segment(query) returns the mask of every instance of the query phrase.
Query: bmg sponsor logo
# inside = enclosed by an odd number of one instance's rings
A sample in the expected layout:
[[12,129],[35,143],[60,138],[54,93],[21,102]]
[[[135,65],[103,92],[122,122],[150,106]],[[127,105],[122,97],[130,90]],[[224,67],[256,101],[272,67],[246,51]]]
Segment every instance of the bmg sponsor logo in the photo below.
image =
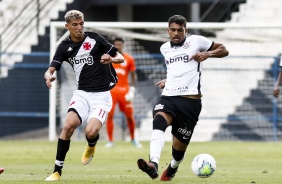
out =
[[167,65],[178,62],[183,61],[184,63],[188,63],[189,61],[189,55],[180,55],[172,57],[167,60],[166,59],[166,63]]
[[75,58],[77,57],[69,58],[68,59],[71,64],[83,64],[92,65],[94,64],[94,60],[92,56],[85,56],[87,57]]

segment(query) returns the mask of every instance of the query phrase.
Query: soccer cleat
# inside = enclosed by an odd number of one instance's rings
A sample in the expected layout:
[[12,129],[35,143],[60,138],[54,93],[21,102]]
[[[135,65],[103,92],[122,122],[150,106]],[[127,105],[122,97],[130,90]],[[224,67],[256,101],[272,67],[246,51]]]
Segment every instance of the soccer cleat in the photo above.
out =
[[153,163],[149,162],[147,162],[143,159],[139,159],[137,162],[139,169],[148,174],[152,179],[156,179],[158,176],[158,172],[156,167]]
[[109,142],[106,144],[105,145],[106,148],[112,148],[114,145],[114,143],[110,141],[111,142]]
[[58,172],[54,172],[54,173],[50,175],[50,176],[45,179],[45,181],[59,181],[61,176],[60,175]]
[[4,172],[4,168],[0,168],[0,174]]
[[82,156],[82,160],[81,158],[82,164],[86,165],[86,164],[90,163],[94,156],[96,146],[92,147],[87,146],[87,147],[84,152]]
[[175,169],[171,168],[170,165],[169,166],[163,173],[160,180],[163,181],[169,181],[173,179],[177,171],[178,167]]
[[130,142],[137,148],[142,148],[142,145],[139,141],[133,140]]

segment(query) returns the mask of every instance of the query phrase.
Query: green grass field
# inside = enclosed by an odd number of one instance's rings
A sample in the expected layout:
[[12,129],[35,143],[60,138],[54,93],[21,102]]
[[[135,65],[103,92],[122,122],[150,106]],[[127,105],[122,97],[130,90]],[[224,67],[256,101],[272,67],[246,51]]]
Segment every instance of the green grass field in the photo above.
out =
[[[192,142],[189,147],[184,161],[183,161],[175,178],[169,183],[175,183],[180,184],[184,183],[195,184],[277,184],[282,184],[282,142],[214,142],[200,143]],[[149,156],[149,142],[142,142],[143,148],[138,149],[133,147],[129,142],[117,142],[114,148],[104,148],[105,142],[98,142],[95,156],[91,163],[85,166],[81,164],[81,155],[87,142],[72,142],[71,147],[66,158],[63,174],[59,183],[78,184],[113,183],[117,184],[122,183],[138,184],[151,183],[160,183],[159,178],[155,180],[150,179],[147,175],[139,170],[136,163],[138,158],[143,158],[147,159]],[[5,167],[5,172],[0,175],[0,183],[27,184],[47,183],[43,180],[53,171],[56,147],[56,142],[40,141],[0,141],[0,167]],[[190,165],[193,158],[200,153],[210,153],[216,160],[217,164],[217,168],[214,174],[209,178],[204,179],[196,177],[192,172]],[[171,159],[171,142],[166,142],[161,158],[159,169],[160,176]]]

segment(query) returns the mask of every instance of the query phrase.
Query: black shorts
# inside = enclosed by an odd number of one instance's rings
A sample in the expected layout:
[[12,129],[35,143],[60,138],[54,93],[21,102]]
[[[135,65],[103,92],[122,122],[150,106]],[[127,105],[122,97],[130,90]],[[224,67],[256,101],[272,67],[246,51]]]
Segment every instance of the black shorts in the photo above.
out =
[[187,98],[179,96],[161,96],[158,100],[153,109],[153,118],[157,112],[163,112],[172,114],[174,118],[172,124],[172,130],[171,132],[173,136],[174,136],[180,141],[185,144],[189,144],[195,127],[199,118],[199,117],[202,107],[201,99],[195,99]]

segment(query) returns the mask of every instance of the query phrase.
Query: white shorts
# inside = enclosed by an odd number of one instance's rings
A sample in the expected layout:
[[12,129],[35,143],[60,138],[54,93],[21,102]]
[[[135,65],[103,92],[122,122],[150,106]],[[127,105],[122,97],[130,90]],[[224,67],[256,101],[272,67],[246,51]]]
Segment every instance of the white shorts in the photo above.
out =
[[108,114],[112,107],[112,98],[110,92],[111,91],[101,92],[86,92],[82,90],[75,90],[72,97],[68,108],[69,110],[67,111],[73,111],[77,113],[81,121],[81,123],[88,122],[91,118],[95,118],[99,119],[102,123],[102,125],[104,125],[107,118]]

